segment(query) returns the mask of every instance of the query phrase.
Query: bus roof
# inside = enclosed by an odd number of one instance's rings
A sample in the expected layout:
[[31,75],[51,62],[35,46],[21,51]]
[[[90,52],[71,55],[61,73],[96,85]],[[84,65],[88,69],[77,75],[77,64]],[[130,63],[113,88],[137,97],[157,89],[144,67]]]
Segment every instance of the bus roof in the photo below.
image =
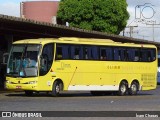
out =
[[13,44],[44,44],[52,42],[58,40],[55,38],[40,38],[36,39],[27,39],[15,41]]
[[56,42],[57,43],[62,43],[66,44],[64,43],[77,44],[88,44],[92,45],[90,44],[97,45],[107,45],[118,46],[116,45],[120,46],[124,46],[133,47],[131,46],[138,47],[149,47],[153,48],[152,47],[156,48],[156,46],[155,45],[147,44],[141,44],[127,43],[115,42],[112,40],[108,39],[104,39],[90,38],[85,38],[69,37],[62,37],[58,38],[46,38],[32,39],[28,39],[16,41],[12,44],[44,44]]

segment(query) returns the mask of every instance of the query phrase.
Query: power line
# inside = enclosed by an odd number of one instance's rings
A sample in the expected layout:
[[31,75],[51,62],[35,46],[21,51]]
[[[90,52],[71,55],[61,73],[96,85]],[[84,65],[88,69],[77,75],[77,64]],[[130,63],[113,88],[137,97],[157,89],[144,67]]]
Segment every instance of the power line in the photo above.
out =
[[[130,37],[132,37],[133,33],[137,33],[139,32],[135,32],[133,31],[134,27],[139,27],[137,26],[126,26],[126,28],[129,28],[129,32],[125,32],[128,33],[130,34]],[[123,31],[123,37],[124,35],[125,31]]]
[[160,24],[152,23],[146,23],[146,25],[152,25],[152,29],[153,37],[153,41],[155,41],[154,31],[155,27],[153,26],[158,25],[160,25]]

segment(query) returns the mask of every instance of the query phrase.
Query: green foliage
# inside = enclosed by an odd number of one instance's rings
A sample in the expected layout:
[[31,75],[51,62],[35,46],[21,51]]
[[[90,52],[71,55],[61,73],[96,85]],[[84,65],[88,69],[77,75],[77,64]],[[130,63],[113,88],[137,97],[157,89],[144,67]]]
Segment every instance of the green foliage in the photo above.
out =
[[70,26],[75,27],[81,28],[83,29],[99,31],[104,32],[118,34],[124,29],[127,23],[127,21],[129,17],[129,15],[127,11],[127,5],[126,0],[61,0],[59,10],[57,16],[57,18],[61,20],[63,23],[68,22],[69,22]]

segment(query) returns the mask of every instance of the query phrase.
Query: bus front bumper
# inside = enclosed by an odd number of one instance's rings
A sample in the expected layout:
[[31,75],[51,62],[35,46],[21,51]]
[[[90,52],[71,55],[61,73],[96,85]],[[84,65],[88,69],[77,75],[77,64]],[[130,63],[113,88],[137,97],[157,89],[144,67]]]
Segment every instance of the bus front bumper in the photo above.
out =
[[37,84],[14,84],[6,83],[5,86],[6,89],[11,90],[28,90],[37,91],[38,89],[37,88]]

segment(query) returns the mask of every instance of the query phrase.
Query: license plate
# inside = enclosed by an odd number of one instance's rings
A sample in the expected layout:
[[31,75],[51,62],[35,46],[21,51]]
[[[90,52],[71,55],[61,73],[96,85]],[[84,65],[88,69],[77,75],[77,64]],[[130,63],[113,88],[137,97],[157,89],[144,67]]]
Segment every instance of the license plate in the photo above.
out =
[[21,86],[16,86],[16,89],[21,89]]

